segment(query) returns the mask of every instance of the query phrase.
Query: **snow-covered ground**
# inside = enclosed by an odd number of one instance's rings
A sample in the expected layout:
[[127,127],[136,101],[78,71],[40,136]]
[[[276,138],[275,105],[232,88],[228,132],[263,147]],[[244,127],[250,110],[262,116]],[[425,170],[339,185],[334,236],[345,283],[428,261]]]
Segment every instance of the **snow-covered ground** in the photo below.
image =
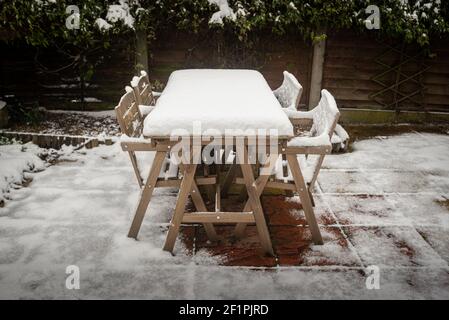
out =
[[[353,145],[354,152],[328,156],[319,178],[316,197],[318,219],[322,224],[325,246],[312,246],[303,264],[290,267],[259,268],[222,266],[218,257],[213,257],[204,249],[190,256],[183,242],[178,239],[175,257],[161,250],[165,237],[167,224],[176,200],[176,189],[157,190],[143,224],[138,242],[126,237],[139,192],[128,158],[117,145],[65,153],[56,164],[38,173],[26,173],[33,181],[25,188],[8,188],[4,207],[0,209],[0,298],[83,298],[175,298],[179,299],[246,298],[298,299],[321,298],[352,299],[407,298],[449,298],[449,210],[447,206],[449,195],[449,135],[414,133],[359,141]],[[27,145],[28,151],[21,153],[19,146],[0,146],[0,172],[13,171],[17,182],[21,179],[18,172],[34,170],[27,164],[34,161],[45,168],[34,155],[36,148]],[[380,289],[367,290],[364,269],[372,264],[380,267]],[[77,265],[80,269],[80,290],[68,290],[65,286],[67,265]],[[341,236],[339,241],[331,239],[335,232]],[[323,257],[332,264],[318,263]],[[324,222],[323,215],[330,215],[329,222]]]

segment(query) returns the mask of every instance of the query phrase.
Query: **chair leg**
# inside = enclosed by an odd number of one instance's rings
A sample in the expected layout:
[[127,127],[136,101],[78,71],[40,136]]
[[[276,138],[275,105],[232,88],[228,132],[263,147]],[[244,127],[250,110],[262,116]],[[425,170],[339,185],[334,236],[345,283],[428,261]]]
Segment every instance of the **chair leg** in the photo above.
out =
[[[287,160],[286,158],[286,154],[282,154],[282,165],[283,175],[284,177],[288,176],[288,166],[284,166],[283,163]],[[286,197],[293,197],[294,195],[292,191],[287,189],[283,191]]]
[[197,164],[188,164],[184,166],[184,176],[180,188],[176,205],[174,214],[172,218],[164,246],[163,250],[167,251],[172,252],[174,247],[179,230],[180,225],[182,221],[184,215],[185,207],[189,194],[192,189]]
[[134,171],[135,175],[138,181],[139,187],[142,188],[143,186],[143,180],[140,174],[140,171],[139,171],[136,157],[135,152],[130,151],[128,152]]
[[301,171],[299,165],[297,158],[295,154],[288,154],[287,159],[296,187],[297,191],[299,194],[300,198],[307,221],[312,234],[312,238],[315,244],[323,244],[322,236],[321,235],[316,219],[306,183],[305,182]]
[[143,188],[140,200],[128,234],[128,237],[133,238],[137,238],[138,233],[150,201],[163,163],[167,152],[158,151],[155,156],[150,172],[144,187]]
[[312,179],[309,184],[309,189],[311,190],[313,189],[315,184],[317,180],[318,175],[324,160],[325,155],[320,155],[318,162],[315,168],[315,170],[313,174]]
[[[197,211],[202,212],[206,212],[208,211],[205,204],[195,180],[192,183],[192,187],[190,195]],[[217,241],[218,237],[215,229],[213,224],[211,223],[204,223],[203,226],[205,228],[206,234],[209,240],[212,241]],[[184,170],[184,165],[181,164],[180,167],[181,170]]]

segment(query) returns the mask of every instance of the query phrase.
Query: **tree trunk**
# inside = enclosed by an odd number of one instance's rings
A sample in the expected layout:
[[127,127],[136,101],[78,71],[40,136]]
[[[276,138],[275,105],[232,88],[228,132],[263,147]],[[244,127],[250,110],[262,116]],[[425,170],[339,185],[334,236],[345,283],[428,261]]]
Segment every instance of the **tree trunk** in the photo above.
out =
[[148,59],[147,40],[147,36],[146,31],[142,30],[140,30],[136,32],[136,71],[140,72],[138,71],[145,70],[148,74]]

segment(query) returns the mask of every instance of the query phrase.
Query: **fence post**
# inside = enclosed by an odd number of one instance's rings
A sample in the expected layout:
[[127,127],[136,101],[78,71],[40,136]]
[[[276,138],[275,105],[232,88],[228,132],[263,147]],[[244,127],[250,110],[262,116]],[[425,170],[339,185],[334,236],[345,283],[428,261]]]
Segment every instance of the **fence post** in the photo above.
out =
[[[325,36],[324,38],[317,41],[314,40],[313,47],[313,55],[312,62],[311,79],[309,97],[309,109],[313,108],[319,103],[321,93],[323,76],[324,64],[325,55],[326,41]],[[323,35],[324,31],[320,34]]]
[[147,34],[145,30],[137,30],[136,33],[136,67],[137,71],[144,70],[148,73],[148,59],[147,38]]

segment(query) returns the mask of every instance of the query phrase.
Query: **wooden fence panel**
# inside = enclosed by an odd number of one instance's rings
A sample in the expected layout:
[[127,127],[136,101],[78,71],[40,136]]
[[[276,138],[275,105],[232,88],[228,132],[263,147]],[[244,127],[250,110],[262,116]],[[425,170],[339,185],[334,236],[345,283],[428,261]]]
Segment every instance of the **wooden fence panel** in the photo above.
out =
[[448,42],[442,41],[436,46],[430,47],[434,57],[428,58],[422,50],[416,47],[404,45],[401,53],[401,45],[393,42],[381,42],[368,33],[358,34],[347,31],[329,35],[327,42],[325,64],[323,79],[323,86],[334,94],[340,107],[348,108],[423,111],[444,111],[449,112],[449,49]]
[[311,47],[307,45],[301,40],[288,41],[270,38],[265,40],[259,40],[253,51],[238,47],[224,48],[219,40],[214,37],[189,35],[182,33],[173,32],[159,37],[151,46],[152,57],[150,63],[150,77],[165,84],[171,71],[182,68],[246,68],[259,70],[267,80],[272,89],[277,88],[283,81],[283,70],[287,70],[295,75],[304,87],[304,91],[300,103],[307,104],[309,85],[311,60]]
[[[348,31],[328,34],[323,76],[323,87],[332,92],[341,108],[437,111],[449,112],[449,42],[441,40],[431,47],[434,58],[425,58],[421,54],[416,61],[401,64],[409,56],[420,51],[412,47],[406,47],[403,55],[388,47],[388,41],[380,42],[369,32],[362,34]],[[299,38],[281,38],[268,35],[254,39],[252,48],[248,49],[231,41],[225,41],[214,31],[207,31],[196,35],[180,32],[168,32],[149,44],[150,59],[149,64],[150,78],[164,84],[172,71],[183,68],[248,68],[260,70],[274,90],[281,84],[284,70],[292,72],[304,87],[301,104],[308,105],[312,58],[312,46]],[[53,108],[79,109],[80,105],[71,101],[79,98],[80,88],[77,79],[77,70],[67,70],[57,73],[43,73],[40,63],[51,69],[64,64],[63,58],[53,51],[41,51],[37,62],[35,49],[1,45],[2,58],[0,62],[0,95],[14,95],[24,101],[37,101],[42,106]],[[135,72],[134,67],[135,58],[132,47],[116,46],[110,49],[98,65],[86,91],[86,97],[95,97],[103,102],[90,104],[90,109],[113,108]],[[394,103],[404,95],[417,92],[408,99]],[[395,86],[402,78],[415,75],[408,80]],[[399,49],[400,44],[393,42],[389,44]],[[395,68],[399,63],[401,76]],[[385,86],[393,86],[386,90]]]

